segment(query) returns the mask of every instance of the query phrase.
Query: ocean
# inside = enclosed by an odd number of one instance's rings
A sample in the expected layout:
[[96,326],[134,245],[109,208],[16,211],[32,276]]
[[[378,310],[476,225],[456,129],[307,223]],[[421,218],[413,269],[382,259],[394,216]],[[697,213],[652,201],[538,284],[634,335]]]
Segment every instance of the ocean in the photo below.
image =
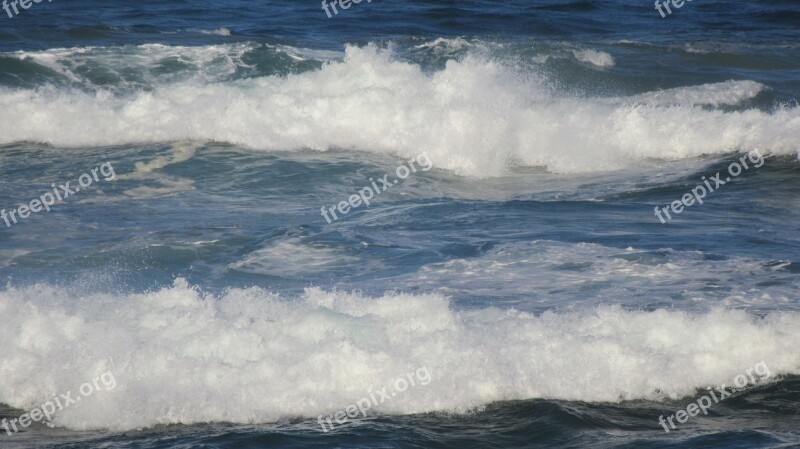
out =
[[0,448],[499,448],[800,447],[800,5],[797,0],[695,1],[572,0],[242,1],[15,1],[0,8]]

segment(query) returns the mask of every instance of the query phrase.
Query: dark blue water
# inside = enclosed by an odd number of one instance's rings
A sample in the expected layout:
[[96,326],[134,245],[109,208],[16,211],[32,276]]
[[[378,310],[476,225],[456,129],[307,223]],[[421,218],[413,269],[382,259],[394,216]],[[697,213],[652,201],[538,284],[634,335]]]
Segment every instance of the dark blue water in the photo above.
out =
[[[648,1],[362,1],[328,19],[320,2],[55,2],[34,3],[11,19],[0,9],[0,360],[0,448],[341,447],[398,448],[571,447],[793,447],[800,446],[800,303],[796,294],[800,285],[800,162],[800,6],[795,0],[689,1],[664,18]],[[713,387],[735,393],[688,417]],[[22,416],[49,407],[56,411],[28,426]],[[65,407],[54,400],[68,393],[81,399]]]

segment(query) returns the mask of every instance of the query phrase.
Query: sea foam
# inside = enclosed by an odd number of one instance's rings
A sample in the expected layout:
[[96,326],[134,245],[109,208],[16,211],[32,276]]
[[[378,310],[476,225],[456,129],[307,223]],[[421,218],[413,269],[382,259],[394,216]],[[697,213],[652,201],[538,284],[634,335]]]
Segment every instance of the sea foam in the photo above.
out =
[[[794,154],[800,147],[800,108],[788,107],[768,113],[757,109],[726,111],[702,105],[729,104],[751,98],[763,89],[756,83],[738,82],[672,90],[665,94],[614,99],[571,96],[553,91],[546,80],[533,75],[521,76],[517,70],[476,55],[448,61],[444,69],[429,73],[417,64],[397,60],[390,51],[372,47],[347,47],[344,59],[330,61],[318,69],[283,77],[275,76],[220,82],[197,79],[159,85],[150,91],[122,95],[48,87],[31,90],[0,88],[0,143],[26,141],[41,142],[61,147],[101,146],[184,140],[219,140],[262,151],[277,151],[347,149],[411,157],[426,150],[436,166],[465,176],[488,177],[505,174],[511,166],[541,166],[558,173],[601,171],[633,167],[647,159],[675,160],[703,155],[760,149],[763,153]],[[214,46],[212,51],[228,55],[227,47]]]
[[99,392],[57,413],[53,424],[74,429],[105,428],[122,430],[162,424],[212,422],[257,423],[296,417],[312,418],[339,410],[416,369],[427,367],[433,377],[429,385],[414,387],[374,408],[378,413],[403,414],[436,411],[464,412],[494,401],[537,398],[591,401],[678,398],[710,385],[717,386],[759,362],[765,362],[774,376],[800,373],[800,314],[780,311],[758,318],[742,311],[722,310],[700,313],[663,310],[647,312],[608,307],[538,315],[495,308],[456,311],[445,296],[391,293],[380,297],[311,288],[298,298],[286,298],[260,288],[232,289],[219,296],[207,295],[178,278],[173,286],[144,294],[76,294],[48,285],[0,290],[0,310],[5,324],[0,328],[0,401],[26,411],[111,369],[117,382],[116,389]]

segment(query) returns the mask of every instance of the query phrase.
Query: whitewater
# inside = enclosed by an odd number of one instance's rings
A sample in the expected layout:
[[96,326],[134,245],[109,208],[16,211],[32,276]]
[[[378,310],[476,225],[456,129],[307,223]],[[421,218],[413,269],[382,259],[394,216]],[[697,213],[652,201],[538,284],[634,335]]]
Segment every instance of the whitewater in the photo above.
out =
[[[743,151],[753,147],[777,155],[798,154],[800,127],[800,108],[787,106],[769,112],[752,108],[729,111],[704,106],[736,105],[753,98],[767,87],[751,81],[727,82],[617,98],[576,96],[554,90],[545,78],[531,74],[524,76],[512,67],[471,54],[459,61],[448,61],[443,69],[429,74],[418,65],[396,59],[390,51],[371,46],[347,46],[343,59],[324,62],[320,69],[287,76],[271,76],[229,81],[200,81],[197,74],[189,81],[153,84],[147,92],[122,93],[101,89],[90,90],[89,82],[77,80],[86,89],[43,86],[33,89],[0,89],[0,143],[35,142],[61,147],[101,146],[194,140],[226,142],[259,151],[284,151],[341,149],[413,157],[422,148],[442,167],[462,176],[481,177],[501,176],[514,166],[543,167],[556,174],[607,171],[641,166],[650,159],[673,160]],[[159,47],[156,53],[161,59],[177,52],[199,65],[218,56],[247,51],[243,48],[175,49]],[[60,72],[72,74],[56,63],[82,49],[16,57],[57,66]],[[109,65],[107,55],[96,56]]]
[[441,295],[389,294],[377,297],[312,288],[294,301],[260,288],[232,289],[220,296],[207,295],[178,278],[173,286],[146,294],[73,296],[45,285],[0,292],[0,313],[15,326],[4,326],[1,337],[8,342],[0,350],[5,367],[0,395],[7,404],[29,410],[47,399],[52,391],[66,391],[105,370],[111,370],[121,386],[57,414],[53,424],[74,429],[129,429],[166,424],[189,424],[223,420],[242,424],[274,421],[293,416],[312,417],[344,408],[356,396],[368,394],[406,370],[426,366],[433,376],[427,388],[412,389],[377,409],[381,413],[407,414],[437,411],[466,412],[491,402],[540,398],[593,402],[684,397],[707,385],[718,385],[754,363],[764,361],[775,376],[800,374],[800,356],[795,349],[800,335],[800,314],[793,312],[754,317],[744,312],[719,309],[698,315],[679,311],[626,311],[618,307],[602,307],[582,312],[533,314],[493,308],[455,312]]

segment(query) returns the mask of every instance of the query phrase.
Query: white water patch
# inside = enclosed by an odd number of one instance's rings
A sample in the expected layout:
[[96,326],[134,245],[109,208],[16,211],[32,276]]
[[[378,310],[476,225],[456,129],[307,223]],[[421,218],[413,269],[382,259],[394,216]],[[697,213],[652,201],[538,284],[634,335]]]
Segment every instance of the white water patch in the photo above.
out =
[[273,46],[266,44],[267,46],[285,54],[294,60],[299,62],[312,60],[319,61],[325,61],[340,60],[344,58],[345,54],[343,51],[322,50],[296,47],[285,45],[279,45]]
[[603,171],[635,167],[649,159],[673,160],[759,148],[763,153],[792,154],[800,148],[800,108],[784,108],[771,113],[754,110],[727,112],[699,108],[691,94],[677,97],[683,103],[661,106],[634,101],[571,97],[551,91],[546,80],[521,79],[516,72],[498,63],[472,56],[447,63],[444,69],[428,75],[418,65],[394,60],[390,52],[369,47],[347,47],[345,60],[328,62],[319,70],[283,77],[274,76],[224,83],[184,82],[126,96],[94,95],[64,89],[13,90],[0,88],[0,143],[26,141],[43,142],[62,147],[113,145],[188,140],[216,140],[264,151],[349,149],[410,157],[427,150],[435,166],[465,176],[490,177],[505,174],[511,166],[539,166],[558,173]]
[[226,36],[231,36],[231,32],[228,28],[222,27],[221,28],[209,30],[200,30],[200,33],[205,34],[213,35]]
[[618,249],[590,243],[574,244],[550,241],[534,241],[500,245],[479,257],[459,259],[426,265],[417,272],[389,281],[403,288],[419,288],[453,296],[474,295],[486,298],[504,297],[506,302],[522,308],[551,309],[608,304],[618,304],[628,307],[674,307],[699,312],[716,306],[739,307],[753,311],[786,310],[800,311],[800,302],[796,297],[800,282],[790,271],[781,271],[782,265],[766,264],[762,261],[741,257],[716,260],[701,252],[668,249],[646,250],[632,248]]
[[117,295],[72,295],[63,289],[45,285],[0,291],[0,309],[5,323],[0,329],[0,401],[26,411],[111,370],[118,386],[108,391],[103,389],[55,414],[54,424],[74,429],[105,428],[126,430],[155,425],[212,422],[259,423],[300,416],[313,419],[340,410],[417,369],[427,368],[433,381],[413,387],[374,408],[379,413],[402,414],[436,411],[464,412],[494,401],[536,398],[593,401],[675,398],[693,394],[696,388],[724,383],[762,361],[774,376],[800,373],[800,314],[776,312],[760,319],[741,311],[718,310],[702,314],[663,310],[643,312],[606,307],[563,314],[547,313],[539,316],[495,308],[467,311],[454,311],[446,298],[435,295],[388,294],[379,298],[310,288],[299,298],[291,300],[258,288],[232,289],[220,297],[206,296],[179,278],[172,287],[145,294]]
[[282,241],[257,250],[247,255],[239,261],[229,264],[227,268],[235,270],[266,275],[287,277],[300,276],[310,273],[322,273],[338,268],[342,268],[355,265],[359,258],[347,255],[335,249],[321,246],[313,246],[305,244],[296,238],[286,241]]
[[755,81],[737,81],[731,80],[720,83],[713,83],[696,86],[692,86],[669,89],[623,98],[618,101],[642,103],[655,106],[706,105],[717,107],[724,105],[737,105],[744,101],[754,98],[768,87]]
[[150,161],[144,162],[136,162],[134,172],[118,176],[120,180],[129,179],[142,179],[150,176],[152,172],[159,170],[167,166],[184,162],[192,158],[203,144],[195,142],[179,142],[171,146],[169,154],[163,156],[159,156]]
[[[261,45],[253,43],[237,43],[196,47],[153,44],[95,47],[59,48],[37,51],[18,51],[5,55],[23,60],[30,60],[51,70],[80,85],[102,90],[100,86],[95,85],[85,74],[97,72],[111,74],[118,79],[121,87],[133,87],[150,86],[183,80],[190,78],[208,82],[218,81],[234,74],[238,68],[248,66],[242,61],[243,56]],[[171,66],[176,66],[173,70],[165,69]]]
[[596,67],[605,68],[613,67],[615,64],[613,57],[609,54],[605,52],[591,49],[583,49],[579,50],[573,50],[572,52],[575,58],[579,61],[590,64]]
[[546,53],[540,53],[531,57],[531,61],[537,64],[546,64],[552,59],[561,60],[573,58],[582,63],[596,69],[604,69],[612,67],[616,64],[613,58],[609,53],[588,48],[575,48],[566,43],[559,47],[549,48]]
[[133,172],[116,176],[118,181],[127,180],[139,180],[149,181],[152,185],[144,185],[129,189],[124,192],[127,197],[138,199],[148,199],[172,196],[189,191],[194,190],[194,181],[188,178],[175,177],[160,172],[165,167],[187,161],[194,157],[197,151],[204,144],[197,142],[186,141],[175,143],[169,147],[168,153],[145,162],[141,161],[135,163]]
[[446,53],[454,53],[468,48],[475,44],[461,37],[455,38],[440,38],[414,46],[417,49],[428,49],[437,50],[437,52]]
[[475,39],[468,40],[462,37],[452,38],[439,38],[413,46],[413,50],[429,52],[439,57],[456,57],[468,51],[472,51],[478,53],[487,54],[490,48],[499,49],[503,47],[503,44]]

